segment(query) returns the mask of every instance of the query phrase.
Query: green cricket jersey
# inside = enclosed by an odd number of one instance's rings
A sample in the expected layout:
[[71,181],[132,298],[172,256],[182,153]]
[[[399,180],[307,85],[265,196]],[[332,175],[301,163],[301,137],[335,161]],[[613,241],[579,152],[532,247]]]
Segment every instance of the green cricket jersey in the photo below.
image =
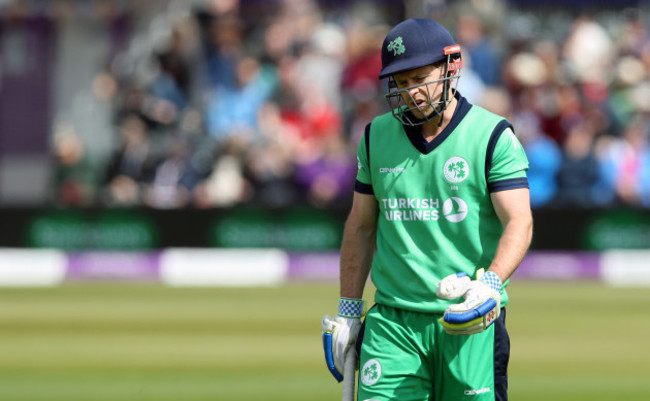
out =
[[[469,102],[459,96],[458,106],[450,123],[433,141],[427,142],[420,133],[419,127],[404,126],[389,113],[377,117],[368,126],[358,149],[358,171],[355,191],[376,196],[379,208],[377,250],[372,263],[371,276],[377,289],[375,299],[377,303],[408,310],[433,313],[443,312],[452,301],[437,299],[435,292],[436,286],[441,279],[452,273],[465,272],[473,278],[477,268],[490,266],[503,228],[490,201],[490,192],[528,187],[526,176],[528,161],[522,146],[513,133],[511,125],[503,118]],[[508,301],[505,286],[502,295],[502,307]]]

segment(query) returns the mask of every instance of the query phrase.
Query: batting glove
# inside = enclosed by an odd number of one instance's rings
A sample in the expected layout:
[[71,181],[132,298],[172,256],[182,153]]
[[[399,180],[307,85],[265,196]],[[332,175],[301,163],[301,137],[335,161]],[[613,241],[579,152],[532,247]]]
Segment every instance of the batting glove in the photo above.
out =
[[364,301],[360,299],[341,298],[339,302],[339,310],[337,316],[333,318],[329,315],[325,315],[322,321],[322,336],[326,363],[329,370],[338,382],[343,381],[343,374],[345,363],[345,357],[349,348],[354,347],[361,327],[361,319],[364,309]]
[[482,332],[490,326],[500,315],[500,292],[502,285],[501,281],[496,273],[480,269],[477,273],[477,280],[472,281],[463,273],[449,276],[442,280],[436,291],[438,296],[445,299],[455,299],[461,296],[466,300],[461,303],[453,304],[448,307],[440,321],[446,333],[457,335],[468,335]]

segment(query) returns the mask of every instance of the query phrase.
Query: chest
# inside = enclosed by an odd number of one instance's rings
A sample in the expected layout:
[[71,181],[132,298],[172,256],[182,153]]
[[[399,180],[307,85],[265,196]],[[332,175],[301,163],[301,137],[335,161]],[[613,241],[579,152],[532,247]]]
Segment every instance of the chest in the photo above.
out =
[[466,197],[485,196],[486,192],[485,169],[485,148],[475,143],[467,143],[459,134],[456,138],[452,135],[437,147],[428,153],[422,153],[404,136],[381,140],[374,144],[377,151],[372,154],[373,160],[371,170],[374,191],[378,199],[393,198],[405,198],[430,199],[458,196]]

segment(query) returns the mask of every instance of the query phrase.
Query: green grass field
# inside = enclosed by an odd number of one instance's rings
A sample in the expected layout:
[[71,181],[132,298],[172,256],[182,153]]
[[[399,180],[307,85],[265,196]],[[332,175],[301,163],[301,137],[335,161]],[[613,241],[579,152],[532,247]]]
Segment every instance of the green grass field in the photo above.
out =
[[[276,401],[340,399],[340,387],[331,377],[324,366],[320,335],[320,321],[323,315],[335,313],[338,289],[330,284],[296,284],[275,288],[235,289],[182,289],[148,285],[77,284],[45,289],[0,289],[0,401],[33,400],[37,401],[154,400],[253,400]],[[647,307],[650,303],[650,290],[610,288],[596,283],[535,283],[514,281],[510,288],[511,302],[508,312],[508,325],[512,341],[510,373],[510,399],[515,400],[627,400],[647,400],[650,393],[650,348],[646,340],[650,329]]]

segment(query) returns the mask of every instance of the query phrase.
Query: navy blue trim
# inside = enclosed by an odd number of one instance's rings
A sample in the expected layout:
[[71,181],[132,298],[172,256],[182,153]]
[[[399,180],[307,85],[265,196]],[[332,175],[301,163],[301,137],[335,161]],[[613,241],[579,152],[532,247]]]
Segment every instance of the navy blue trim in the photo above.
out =
[[365,145],[367,158],[368,166],[369,171],[371,171],[370,167],[371,163],[370,156],[370,141],[369,137],[370,133],[371,123],[368,123],[365,128],[364,139],[365,137]]
[[520,178],[516,178],[508,179],[492,182],[487,183],[488,192],[491,193],[508,190],[523,188],[529,188],[528,180],[525,176]]
[[431,152],[436,148],[452,133],[472,107],[472,104],[470,103],[456,91],[455,96],[458,100],[458,103],[453,115],[447,126],[443,129],[444,130],[429,143],[421,134],[421,126],[411,126],[403,125],[404,130],[413,146],[419,151],[424,154],[427,154]]
[[486,153],[485,166],[485,179],[488,183],[489,173],[492,166],[493,156],[497,143],[502,133],[508,128],[513,129],[512,125],[508,121],[504,119],[497,124],[493,130],[490,137],[488,144]]
[[360,193],[370,195],[374,194],[374,192],[373,188],[371,184],[367,184],[360,182],[357,180],[355,183],[354,191]]
[[508,383],[507,371],[508,367],[510,352],[510,341],[508,333],[505,326],[506,312],[506,308],[501,308],[501,312],[499,318],[495,321],[494,326],[494,385],[495,401],[507,401],[508,399],[507,393]]

